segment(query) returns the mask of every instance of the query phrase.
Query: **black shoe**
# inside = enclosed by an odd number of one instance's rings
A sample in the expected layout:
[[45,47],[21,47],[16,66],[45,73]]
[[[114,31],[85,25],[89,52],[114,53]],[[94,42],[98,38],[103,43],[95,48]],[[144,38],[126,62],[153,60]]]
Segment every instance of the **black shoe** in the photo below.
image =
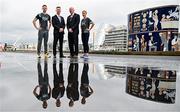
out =
[[78,58],[78,55],[75,55],[72,57],[77,58]]
[[60,56],[60,58],[66,58],[66,56],[62,55],[64,56]]
[[36,56],[39,58],[41,58],[41,55]]
[[75,56],[69,55],[71,56],[67,56],[67,58],[73,58]]

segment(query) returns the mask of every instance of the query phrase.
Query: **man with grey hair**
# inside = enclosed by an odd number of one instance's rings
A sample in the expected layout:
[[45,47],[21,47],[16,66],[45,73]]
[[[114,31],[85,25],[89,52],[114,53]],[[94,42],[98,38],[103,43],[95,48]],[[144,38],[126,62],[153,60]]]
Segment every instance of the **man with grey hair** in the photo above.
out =
[[71,58],[74,57],[78,57],[78,51],[79,53],[78,47],[78,43],[79,27],[80,19],[80,15],[75,13],[75,11],[73,7],[70,7],[69,10],[70,14],[67,19],[67,23],[68,35],[68,39],[70,52],[70,56]]
[[[38,30],[38,39],[37,52],[38,58],[41,58],[40,52],[41,54],[41,47],[42,41],[44,38],[44,52],[45,58],[49,57],[48,54],[48,49],[47,51],[48,44],[47,46],[48,40],[49,31],[51,26],[51,18],[49,14],[47,14],[47,5],[43,5],[42,8],[43,12],[38,14],[37,15],[34,19],[33,22],[34,27]],[[39,26],[36,25],[36,21],[39,20]]]

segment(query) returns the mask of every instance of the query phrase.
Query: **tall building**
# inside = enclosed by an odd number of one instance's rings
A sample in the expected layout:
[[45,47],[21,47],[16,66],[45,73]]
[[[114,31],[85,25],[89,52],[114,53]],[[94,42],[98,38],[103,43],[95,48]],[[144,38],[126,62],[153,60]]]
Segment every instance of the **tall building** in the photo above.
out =
[[101,23],[97,29],[96,28],[95,35],[93,43],[93,47],[95,47],[93,49],[97,51],[99,50],[103,50],[103,44],[105,39],[105,35],[107,32],[108,31],[113,28],[114,28],[114,26],[110,24],[105,24],[103,23],[102,25]]
[[105,39],[103,45],[103,49],[107,51],[120,51],[122,52],[127,51],[127,27],[125,26],[119,26],[115,27],[111,29],[109,31],[108,30],[106,35],[105,33]]

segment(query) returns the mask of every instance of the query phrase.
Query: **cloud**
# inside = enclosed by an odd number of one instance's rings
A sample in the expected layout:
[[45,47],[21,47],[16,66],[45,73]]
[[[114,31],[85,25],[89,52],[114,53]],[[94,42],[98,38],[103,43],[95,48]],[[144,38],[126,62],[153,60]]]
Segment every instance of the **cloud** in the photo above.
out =
[[[132,12],[142,9],[163,5],[178,4],[178,0],[52,0],[18,0],[12,1],[8,0],[0,0],[0,23],[0,27],[1,33],[0,42],[12,41],[12,42],[16,40],[17,38],[22,37],[21,41],[36,41],[37,39],[37,31],[33,28],[32,23],[33,18],[39,13],[41,12],[41,7],[44,3],[48,5],[48,12],[52,17],[55,13],[55,7],[59,5],[62,7],[62,16],[66,19],[69,14],[68,8],[71,6],[74,6],[77,13],[81,14],[81,11],[85,9],[86,10],[88,11],[88,15],[96,24],[97,28],[99,24],[104,23],[119,25],[124,24],[122,25],[127,25],[127,15]],[[52,30],[51,28],[50,37],[50,41],[52,41]],[[67,37],[64,38],[67,39]]]

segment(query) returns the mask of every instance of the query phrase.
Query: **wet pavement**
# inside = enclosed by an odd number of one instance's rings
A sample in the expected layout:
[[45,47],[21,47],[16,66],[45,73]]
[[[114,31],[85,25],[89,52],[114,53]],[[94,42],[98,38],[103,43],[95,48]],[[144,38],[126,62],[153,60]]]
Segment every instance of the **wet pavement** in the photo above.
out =
[[89,59],[81,59],[83,58],[73,59],[68,58],[60,59],[55,59],[51,58],[47,59],[37,59],[35,54],[31,53],[0,53],[0,112],[38,112],[42,111],[55,112],[67,112],[71,111],[80,112],[105,112],[103,111],[112,112],[141,112],[148,112],[152,111],[159,112],[180,112],[180,57],[172,57],[140,56],[121,56],[99,55],[90,55]]

